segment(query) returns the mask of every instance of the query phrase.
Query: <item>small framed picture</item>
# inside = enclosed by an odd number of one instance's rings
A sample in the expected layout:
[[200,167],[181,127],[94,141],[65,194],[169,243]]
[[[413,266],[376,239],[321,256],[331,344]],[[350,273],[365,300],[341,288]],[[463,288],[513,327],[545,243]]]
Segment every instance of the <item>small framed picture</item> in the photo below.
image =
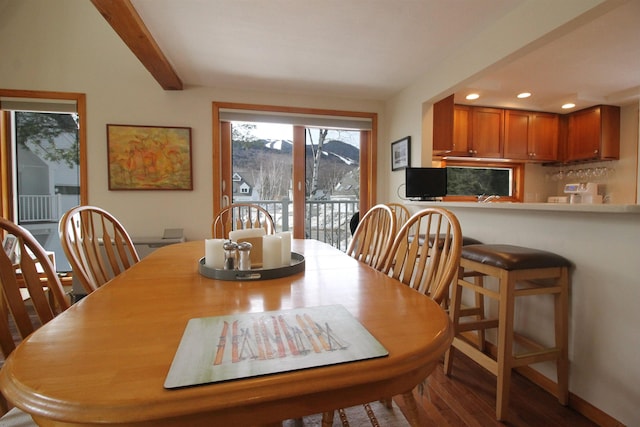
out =
[[3,243],[3,248],[7,256],[12,263],[13,264],[17,263],[17,246],[18,242],[17,237],[11,234],[7,234],[4,238]]
[[391,144],[391,153],[392,171],[408,168],[410,164],[410,146],[411,138],[412,137],[408,136],[396,141]]

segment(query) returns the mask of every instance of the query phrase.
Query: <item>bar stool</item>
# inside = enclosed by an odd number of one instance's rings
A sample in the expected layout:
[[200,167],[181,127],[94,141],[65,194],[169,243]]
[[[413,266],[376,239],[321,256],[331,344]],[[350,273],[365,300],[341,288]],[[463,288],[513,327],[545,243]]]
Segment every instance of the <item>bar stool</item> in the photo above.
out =
[[[461,351],[497,377],[496,416],[498,420],[506,420],[508,410],[511,369],[545,361],[556,361],[557,381],[555,394],[562,405],[568,404],[568,294],[570,261],[554,253],[514,245],[476,244],[462,247],[459,278],[453,288],[450,312],[455,334],[452,346],[445,356],[444,370],[446,375],[451,375],[454,350]],[[515,332],[514,325],[515,297],[549,294],[554,296],[555,338],[555,347],[548,348]],[[494,357],[488,354],[485,349],[484,330],[497,327],[497,353]],[[498,318],[485,318],[484,307],[477,304],[486,297],[497,300],[499,305]],[[461,300],[463,288],[472,290],[476,297],[476,307],[463,308]],[[494,291],[484,287],[484,276],[495,277],[498,281],[498,290]],[[463,322],[459,320],[469,316],[476,316],[473,320]],[[522,346],[514,355],[514,342]],[[476,331],[475,341],[468,334]]]

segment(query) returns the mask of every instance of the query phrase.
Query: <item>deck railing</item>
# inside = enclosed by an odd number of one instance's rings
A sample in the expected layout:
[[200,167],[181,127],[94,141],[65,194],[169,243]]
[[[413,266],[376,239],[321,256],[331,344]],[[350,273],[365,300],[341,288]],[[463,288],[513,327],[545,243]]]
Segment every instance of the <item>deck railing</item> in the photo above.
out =
[[[305,204],[305,237],[322,241],[345,251],[351,239],[350,221],[355,212],[359,210],[359,200],[307,200]],[[57,222],[63,213],[60,195],[19,195],[19,223]],[[250,202],[261,206],[268,210],[272,216],[278,231],[287,231],[292,229],[293,223],[293,217],[292,200],[284,199],[282,200],[266,200],[252,201]]]
[[[306,200],[305,205],[305,237],[322,241],[344,251],[351,240],[350,221],[355,212],[359,211],[359,200]],[[293,217],[292,200],[288,199],[280,200],[258,200],[249,202],[263,207],[272,215],[277,231],[287,231],[291,229],[293,224]]]
[[19,195],[18,200],[18,209],[19,223],[52,222],[57,222],[62,214],[60,211],[61,203],[61,195]]

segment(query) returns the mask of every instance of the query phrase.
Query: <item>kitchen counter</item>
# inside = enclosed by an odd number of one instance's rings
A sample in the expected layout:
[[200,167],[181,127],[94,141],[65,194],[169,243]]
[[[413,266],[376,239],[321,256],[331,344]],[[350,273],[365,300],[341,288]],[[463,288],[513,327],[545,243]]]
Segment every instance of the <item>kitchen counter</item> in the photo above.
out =
[[417,209],[430,206],[437,206],[447,208],[464,208],[483,209],[500,210],[533,211],[543,211],[581,213],[603,213],[640,214],[640,205],[606,204],[578,204],[556,203],[528,203],[494,202],[483,203],[473,202],[434,202],[408,201],[404,203],[410,207]]
[[[636,327],[640,322],[640,261],[638,247],[640,240],[640,205],[601,204],[597,205],[534,203],[415,202],[405,201],[411,212],[430,206],[441,206],[457,215],[464,235],[488,244],[510,244],[550,251],[569,259],[574,266],[571,271],[569,352],[570,366],[570,392],[608,414],[615,414],[617,419],[626,420],[625,425],[640,425],[640,414],[636,408],[640,398],[640,388],[636,385],[640,374],[637,351],[640,346],[640,334]],[[552,343],[554,330],[552,305],[542,295],[518,301],[515,328],[524,335],[544,343]],[[555,379],[555,366],[548,361],[535,365],[534,369],[549,379]],[[486,285],[495,289],[496,283],[487,278]],[[487,337],[495,342],[495,333],[489,330]],[[615,363],[611,363],[611,356],[615,354]],[[496,311],[498,307],[492,306],[488,310]]]

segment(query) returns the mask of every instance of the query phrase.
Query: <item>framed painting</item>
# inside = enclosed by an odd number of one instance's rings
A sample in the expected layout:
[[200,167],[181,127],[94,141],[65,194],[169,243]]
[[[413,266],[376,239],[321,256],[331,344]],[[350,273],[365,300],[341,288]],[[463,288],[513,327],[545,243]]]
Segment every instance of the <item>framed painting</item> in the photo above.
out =
[[108,173],[109,190],[193,190],[192,167],[191,128],[181,127],[121,125],[107,124]]
[[392,171],[408,168],[410,164],[410,142],[411,140],[410,135],[392,143],[391,157],[392,165]]

